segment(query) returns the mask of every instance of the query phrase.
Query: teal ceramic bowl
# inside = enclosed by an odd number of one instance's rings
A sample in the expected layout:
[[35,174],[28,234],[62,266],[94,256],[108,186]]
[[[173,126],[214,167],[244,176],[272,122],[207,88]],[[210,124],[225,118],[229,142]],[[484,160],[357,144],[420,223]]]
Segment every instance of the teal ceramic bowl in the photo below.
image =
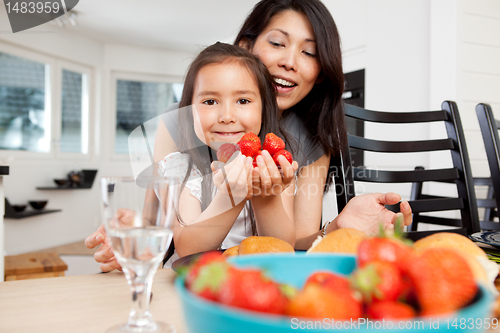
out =
[[[487,327],[499,322],[490,318],[493,296],[482,287],[473,302],[468,306],[450,316],[431,320],[419,317],[412,320],[396,322],[378,322],[361,319],[357,322],[336,322],[330,319],[313,321],[309,319],[270,315],[229,307],[203,299],[186,290],[183,279],[177,279],[176,288],[180,295],[186,323],[190,333],[233,333],[237,332],[246,333],[273,333],[305,331],[332,332],[382,332],[386,331],[395,332],[446,332],[450,331],[473,332],[484,332]],[[252,267],[264,269],[268,275],[276,281],[293,285],[300,288],[311,273],[320,270],[329,270],[343,274],[350,274],[356,268],[356,257],[351,255],[331,254],[311,254],[307,255],[303,253],[291,254],[281,254],[249,255],[230,258],[231,262],[240,267]]]

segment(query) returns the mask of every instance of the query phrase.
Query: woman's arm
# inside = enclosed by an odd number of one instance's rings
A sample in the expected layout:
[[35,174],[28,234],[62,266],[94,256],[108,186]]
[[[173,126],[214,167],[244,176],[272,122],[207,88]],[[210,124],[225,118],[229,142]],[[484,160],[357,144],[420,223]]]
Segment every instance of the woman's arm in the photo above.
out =
[[295,188],[294,182],[279,195],[267,196],[268,197],[254,196],[251,200],[256,222],[257,232],[259,236],[272,236],[286,241],[293,246],[295,245],[294,207],[294,192]]
[[324,155],[313,163],[301,168],[297,177],[297,188],[294,200],[294,215],[296,239],[295,249],[308,249],[314,241],[321,233],[320,228],[322,213],[322,205],[324,188],[328,172],[330,159],[328,155]]

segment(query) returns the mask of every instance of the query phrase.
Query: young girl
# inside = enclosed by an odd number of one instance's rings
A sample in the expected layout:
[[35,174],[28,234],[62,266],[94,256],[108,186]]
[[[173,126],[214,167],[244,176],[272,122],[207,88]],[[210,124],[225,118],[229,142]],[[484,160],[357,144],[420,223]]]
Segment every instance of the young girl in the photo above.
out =
[[[212,163],[218,147],[225,142],[237,143],[245,133],[253,132],[260,135],[263,141],[265,134],[272,132],[286,139],[287,135],[280,130],[273,81],[266,68],[256,57],[242,48],[227,44],[217,43],[203,50],[191,65],[186,77],[179,113],[178,151],[165,156],[159,163],[159,175],[170,176],[174,175],[181,179],[177,221],[174,222],[174,243],[178,255],[183,256],[194,253],[237,245],[245,238],[252,235],[272,236],[280,238],[294,245],[295,237],[293,217],[293,205],[294,185],[290,186],[279,195],[263,197],[253,195],[252,184],[259,171],[252,168],[252,158],[239,155],[221,169],[212,172]],[[281,157],[285,166],[286,160]]]

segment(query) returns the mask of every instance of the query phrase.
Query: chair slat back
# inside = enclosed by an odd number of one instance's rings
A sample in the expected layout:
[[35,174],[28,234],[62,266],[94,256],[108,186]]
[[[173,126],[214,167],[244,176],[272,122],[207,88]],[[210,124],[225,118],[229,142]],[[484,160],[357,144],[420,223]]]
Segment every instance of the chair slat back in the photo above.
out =
[[[349,147],[363,151],[399,153],[435,151],[450,151],[454,167],[445,169],[427,170],[420,168],[413,170],[377,170],[354,167],[350,169],[351,173],[345,176],[347,184],[354,181],[362,181],[378,183],[412,183],[420,185],[420,189],[413,186],[411,197],[415,199],[410,204],[414,213],[414,222],[412,226],[412,231],[416,231],[419,222],[430,221],[442,225],[455,226],[461,228],[453,231],[464,234],[471,234],[480,231],[474,186],[469,159],[461,122],[456,104],[450,101],[445,101],[442,105],[442,110],[417,112],[388,112],[367,110],[356,106],[345,105],[345,116],[363,121],[392,124],[398,124],[444,122],[448,137],[444,139],[405,142],[397,141],[383,141],[349,135]],[[422,183],[428,181],[451,182],[457,185],[458,198],[431,197],[421,198],[421,187]],[[460,210],[461,219],[450,219],[432,216],[425,216],[418,213],[427,212],[443,211],[446,210]],[[410,235],[415,240],[430,232],[415,232]],[[392,207],[396,212],[400,209]]]
[[[500,128],[500,121],[495,119],[491,106],[485,103],[481,103],[476,106],[476,112],[484,144],[491,176],[489,184],[485,184],[479,179],[475,179],[475,185],[491,185],[492,192],[488,193],[489,200],[482,200],[478,201],[478,206],[486,208],[485,221],[481,221],[481,229],[500,230],[500,223],[490,221],[491,208],[496,208],[496,211],[499,212],[500,204],[500,140],[498,132]],[[491,207],[492,201],[495,203],[495,207]]]

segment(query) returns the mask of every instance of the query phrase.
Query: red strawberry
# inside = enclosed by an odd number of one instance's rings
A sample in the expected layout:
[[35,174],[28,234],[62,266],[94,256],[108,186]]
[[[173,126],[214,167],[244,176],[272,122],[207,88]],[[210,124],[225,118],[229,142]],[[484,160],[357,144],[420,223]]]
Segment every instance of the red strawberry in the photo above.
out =
[[350,291],[342,289],[332,289],[321,286],[317,284],[308,284],[291,300],[286,312],[287,315],[294,317],[303,317],[323,319],[325,318],[338,319],[357,319],[362,317],[362,303],[355,299]]
[[376,319],[374,320],[382,319],[389,320],[406,319],[411,318],[416,316],[415,310],[410,306],[404,303],[392,301],[384,301],[382,302],[376,302],[369,305],[367,309],[367,316],[371,319]]
[[262,148],[263,150],[267,150],[272,157],[276,152],[285,149],[285,145],[284,141],[273,133],[268,133],[265,138],[264,143]]
[[390,262],[373,261],[358,269],[353,274],[351,279],[352,287],[361,293],[366,303],[370,303],[374,301],[395,301],[399,299],[406,290],[406,284],[405,284],[399,268],[395,264]]
[[261,148],[260,143],[254,141],[250,141],[247,140],[243,141],[239,141],[237,144],[240,148],[242,154],[248,157],[254,157],[258,152]]
[[403,274],[407,271],[407,266],[411,264],[411,259],[414,253],[413,248],[408,245],[407,240],[402,239],[399,225],[396,225],[394,235],[388,236],[381,229],[380,236],[368,238],[361,242],[358,248],[358,266],[361,267],[373,261],[383,261],[392,262],[396,264]]
[[350,287],[350,282],[346,277],[335,274],[331,272],[316,272],[309,276],[309,277],[306,281],[305,285],[312,284],[316,284],[327,288],[348,290]]
[[224,304],[255,311],[280,314],[283,314],[289,301],[278,284],[267,278],[263,274],[260,270],[244,270],[232,268],[228,278],[224,283],[220,289],[218,300]]
[[252,164],[254,168],[258,166],[257,163],[257,156],[262,155],[262,150],[260,150],[254,155],[253,159],[253,163]]
[[210,251],[202,254],[198,256],[195,260],[187,269],[185,283],[189,290],[192,283],[199,273],[200,268],[212,262],[217,261],[225,261],[225,257],[222,256],[220,251]]
[[280,166],[278,159],[279,156],[283,156],[287,159],[290,164],[293,162],[293,158],[291,153],[286,150],[281,150],[272,155],[273,159],[276,165],[279,166]]
[[473,274],[467,262],[461,254],[452,249],[444,248],[429,248],[415,255],[409,267],[408,274],[414,286],[417,299],[423,315],[433,315],[442,314],[455,311],[464,306],[472,300],[476,294],[478,290]]
[[239,140],[242,141],[251,141],[258,142],[259,145],[261,145],[261,143],[260,139],[257,135],[252,132],[248,132]]
[[218,299],[221,288],[229,277],[231,266],[225,261],[216,260],[200,266],[195,277],[191,278],[188,288],[194,293],[204,298],[212,300],[216,300]]
[[226,163],[236,151],[239,151],[240,149],[238,145],[231,143],[223,143],[219,148],[217,152],[217,159],[221,162]]

